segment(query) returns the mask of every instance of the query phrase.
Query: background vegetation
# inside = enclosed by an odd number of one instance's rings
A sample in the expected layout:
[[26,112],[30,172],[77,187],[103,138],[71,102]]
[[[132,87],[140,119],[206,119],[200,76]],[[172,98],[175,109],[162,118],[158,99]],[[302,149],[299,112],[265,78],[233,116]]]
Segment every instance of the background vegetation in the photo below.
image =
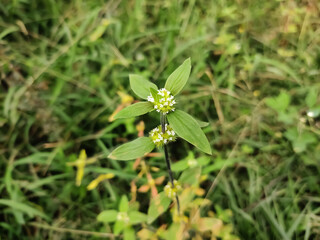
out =
[[[112,238],[112,225],[97,221],[97,215],[105,209],[117,209],[122,195],[140,205],[140,211],[146,212],[152,194],[135,191],[149,181],[134,161],[126,162],[112,161],[106,157],[117,145],[137,137],[136,125],[143,119],[146,133],[159,121],[153,116],[127,120],[111,121],[110,116],[120,105],[133,100],[127,94],[136,97],[129,89],[129,73],[142,74],[161,87],[170,73],[188,57],[193,61],[190,81],[178,100],[181,108],[210,125],[204,129],[213,149],[213,155],[202,169],[200,186],[203,192],[198,195],[211,201],[211,205],[199,206],[200,213],[220,218],[234,236],[219,236],[226,239],[290,239],[320,239],[320,143],[320,101],[319,97],[320,37],[320,3],[315,0],[303,1],[190,0],[170,1],[125,0],[121,1],[1,0],[0,5],[0,72],[1,76],[0,99],[0,239],[87,239]],[[183,141],[176,141],[171,149],[171,157],[174,163],[185,159],[199,159],[204,155]],[[164,159],[156,154],[144,160],[154,179],[167,175]],[[93,162],[85,166],[81,186],[76,186],[77,167],[73,166],[82,148]],[[99,174],[113,173],[114,177],[101,183],[91,191],[86,188]],[[171,217],[166,215],[152,224],[154,230],[171,224]],[[134,229],[137,234],[146,225],[135,225]],[[162,192],[166,180],[156,188]],[[197,235],[190,230],[190,237]],[[101,232],[97,236],[91,232]]]

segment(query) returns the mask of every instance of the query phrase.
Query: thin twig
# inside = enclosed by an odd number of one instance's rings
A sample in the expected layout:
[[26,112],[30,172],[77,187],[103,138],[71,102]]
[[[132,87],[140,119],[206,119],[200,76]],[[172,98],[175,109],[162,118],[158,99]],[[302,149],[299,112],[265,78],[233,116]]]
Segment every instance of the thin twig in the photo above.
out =
[[[164,145],[164,147],[165,159],[169,176],[170,181],[172,186],[173,189],[174,187],[174,180],[170,162],[168,150],[166,145]],[[161,123],[162,133],[165,133],[166,118],[164,114],[161,114],[160,121]],[[176,195],[176,199],[177,205],[178,215],[180,215],[180,205],[178,195]]]

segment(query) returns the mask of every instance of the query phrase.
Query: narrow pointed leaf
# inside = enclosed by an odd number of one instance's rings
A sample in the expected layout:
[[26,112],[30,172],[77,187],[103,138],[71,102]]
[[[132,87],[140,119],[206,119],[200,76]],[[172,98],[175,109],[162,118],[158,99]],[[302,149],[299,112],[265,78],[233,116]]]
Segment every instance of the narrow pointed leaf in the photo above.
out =
[[117,220],[114,225],[113,229],[113,233],[116,235],[120,234],[125,228],[126,227],[126,223],[124,221],[118,220]]
[[157,102],[159,101],[159,97],[158,92],[156,89],[152,88],[150,88],[150,92],[153,97],[156,103]]
[[149,137],[141,137],[135,140],[124,144],[115,149],[108,157],[112,159],[119,160],[130,160],[145,156],[147,154],[152,151],[155,147],[155,145]]
[[[49,219],[47,215],[41,211],[31,206],[24,203],[12,200],[6,199],[0,199],[0,205],[4,205],[7,206],[13,211],[21,212],[26,214],[30,217],[38,216],[47,220]],[[2,209],[2,206],[1,207]]]
[[197,121],[192,117],[188,114],[180,110],[176,111],[167,115],[167,117],[170,125],[177,134],[178,135],[204,152],[208,154],[211,154],[211,148],[209,143],[205,135],[201,129]]
[[124,238],[122,239],[127,240],[134,240],[136,239],[135,234],[135,232],[133,228],[132,227],[128,227],[124,229]]
[[131,211],[133,212],[129,212],[128,214],[130,221],[129,219],[130,224],[136,224],[147,221],[147,215],[143,213],[136,211]]
[[183,62],[183,64],[178,67],[168,78],[165,85],[165,89],[169,90],[171,93],[171,94],[175,96],[176,95],[181,91],[187,82],[188,79],[190,74],[191,68],[191,61],[189,57],[188,59]]
[[135,94],[143,99],[147,99],[147,98],[150,94],[150,88],[158,89],[156,85],[153,83],[149,81],[142,76],[134,74],[130,74],[129,76],[130,84],[131,88]]
[[129,209],[129,204],[128,199],[124,194],[121,198],[119,205],[119,212],[127,212]]
[[171,199],[166,196],[164,192],[159,193],[156,197],[152,198],[149,209],[148,210],[148,224],[152,223],[155,219],[156,219],[167,210],[170,204],[171,200]]
[[210,124],[207,122],[205,122],[197,119],[195,120],[199,123],[197,124],[202,128],[206,127]]
[[181,175],[179,179],[179,183],[180,182],[184,184],[197,185],[199,181],[197,180],[200,178],[201,172],[201,168],[199,167],[194,167],[196,168],[191,168],[184,171]]
[[181,160],[183,161],[178,161],[172,164],[171,168],[173,172],[177,172],[182,171],[188,168],[188,160]]
[[107,223],[110,222],[114,222],[116,220],[118,212],[115,210],[107,210],[102,212],[97,216],[97,220],[101,222]]
[[154,110],[153,105],[152,103],[148,102],[139,102],[122,109],[114,118],[114,119],[125,118],[129,118],[139,116],[147,113],[153,110]]

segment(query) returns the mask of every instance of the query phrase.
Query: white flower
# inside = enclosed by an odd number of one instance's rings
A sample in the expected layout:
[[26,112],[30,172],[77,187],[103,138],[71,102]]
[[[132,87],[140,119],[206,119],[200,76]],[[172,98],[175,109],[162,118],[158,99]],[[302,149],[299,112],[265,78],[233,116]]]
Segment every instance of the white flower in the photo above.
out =
[[163,88],[157,91],[157,95],[162,97],[160,97],[155,99],[152,95],[148,96],[147,100],[155,105],[154,106],[154,107],[157,111],[158,112],[162,112],[163,114],[167,114],[174,109],[173,105],[177,103],[176,102],[174,99],[174,96],[171,95],[170,92]]
[[165,126],[165,130],[164,134],[162,131],[162,127],[160,126],[150,131],[150,134],[149,134],[152,140],[158,148],[170,142],[175,141],[176,137],[174,137],[175,134],[172,128],[167,124]]
[[151,95],[147,97],[147,100],[150,102],[154,102],[154,99]]
[[173,183],[173,187],[171,183],[169,183],[164,187],[164,191],[166,195],[170,198],[174,198],[176,197],[178,193],[182,188],[180,184],[177,180],[174,180]]

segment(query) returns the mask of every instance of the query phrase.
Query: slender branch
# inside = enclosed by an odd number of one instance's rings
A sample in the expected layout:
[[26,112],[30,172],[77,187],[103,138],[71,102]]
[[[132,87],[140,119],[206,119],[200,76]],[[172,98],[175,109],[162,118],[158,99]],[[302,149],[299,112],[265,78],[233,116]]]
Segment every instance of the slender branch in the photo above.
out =
[[173,188],[174,186],[174,184],[173,179],[174,181],[173,174],[171,168],[170,160],[169,159],[168,150],[166,145],[164,145],[164,149],[165,157],[166,162],[169,175],[170,181],[172,185]]
[[[165,159],[169,176],[170,181],[171,183],[173,189],[174,187],[174,180],[169,157],[168,149],[166,145],[164,145],[164,147]],[[165,132],[166,116],[163,114],[162,113],[160,119],[162,131],[164,134]],[[180,204],[179,200],[178,195],[176,195],[176,199],[177,205],[178,215],[180,215]]]

